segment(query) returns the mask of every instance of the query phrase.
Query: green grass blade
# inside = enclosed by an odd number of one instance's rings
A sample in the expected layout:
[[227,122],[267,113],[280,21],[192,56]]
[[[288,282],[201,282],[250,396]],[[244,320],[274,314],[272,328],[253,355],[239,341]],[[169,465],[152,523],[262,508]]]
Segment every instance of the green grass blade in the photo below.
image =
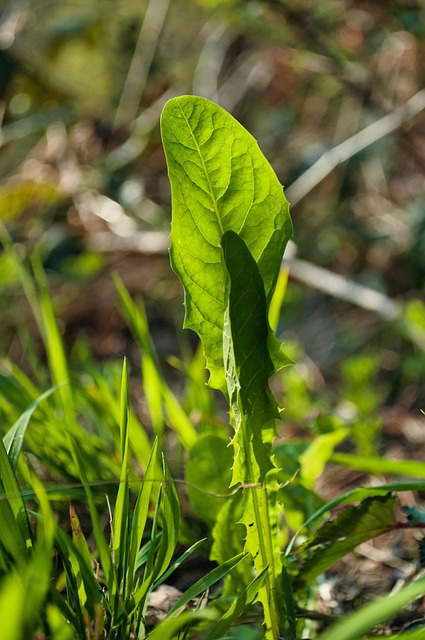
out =
[[171,609],[167,615],[168,618],[173,615],[176,611],[190,602],[194,598],[206,592],[212,585],[226,577],[233,568],[246,557],[246,553],[241,553],[236,556],[223,563],[204,576],[193,585],[182,595]]
[[368,457],[346,454],[336,453],[331,456],[330,461],[334,463],[371,474],[386,474],[407,476],[419,478],[425,478],[425,463],[413,460],[391,460],[383,458],[373,457]]
[[[42,324],[42,337],[47,354],[53,383],[57,385],[69,380],[69,374],[67,361],[63,342],[56,318],[52,300],[49,292],[47,280],[39,256],[35,255],[32,262],[35,277],[39,288],[38,297],[38,304],[39,310],[38,314],[41,318]],[[74,406],[71,385],[63,385],[60,390],[60,394],[65,411],[73,416],[74,414]]]
[[31,474],[23,464],[23,472],[27,479],[33,487],[40,507],[39,525],[37,530],[38,536],[29,561],[27,565],[18,569],[20,574],[22,592],[20,596],[24,604],[20,624],[22,638],[30,638],[38,628],[48,593],[51,579],[52,552],[56,529],[56,525],[52,511],[42,484],[35,475]]
[[157,497],[153,519],[150,535],[150,542],[143,548],[138,556],[137,562],[138,566],[142,566],[142,555],[145,560],[145,568],[142,582],[136,590],[134,594],[134,599],[137,606],[144,602],[147,595],[152,588],[154,583],[154,573],[157,549],[161,543],[162,533],[158,533],[160,511],[163,498],[163,486],[161,485],[160,490]]
[[94,575],[91,556],[86,540],[82,531],[79,519],[72,504],[70,506],[70,514],[72,533],[72,544],[66,544],[66,548],[68,552],[68,557],[78,583],[78,596],[82,607],[86,607],[93,615],[95,606],[102,598],[102,594],[101,589]]
[[[117,588],[121,596],[125,596],[127,590],[126,579],[126,575],[127,559],[129,547],[128,535],[129,523],[129,501],[128,468],[129,447],[128,426],[129,400],[128,379],[127,362],[124,358],[122,373],[121,388],[121,407],[120,430],[121,454],[121,470],[119,487],[114,510],[112,526],[113,535],[112,540],[112,554],[117,581]],[[118,614],[118,609],[119,597],[115,598],[115,614]]]
[[164,413],[163,404],[165,406],[170,425],[178,434],[185,448],[189,448],[196,440],[197,434],[187,415],[167,385],[161,372],[156,352],[150,334],[145,309],[141,300],[136,307],[128,292],[119,278],[115,276],[114,281],[119,296],[121,313],[129,325],[142,351],[141,364],[145,396],[152,422],[153,430],[157,437],[162,437],[165,431]]
[[149,640],[174,640],[179,637],[178,633],[180,629],[188,625],[189,623],[199,621],[214,622],[220,614],[212,609],[203,609],[205,610],[190,611],[186,611],[175,617],[169,617],[155,628],[149,635]]
[[22,579],[18,573],[14,571],[7,576],[2,583],[0,593],[0,609],[1,633],[0,637],[4,640],[22,640],[22,621],[24,617],[25,601],[25,597],[23,591]]
[[[92,376],[96,386],[95,391],[93,388],[88,391],[88,396],[91,402],[95,402],[95,409],[96,413],[107,412],[114,426],[120,422],[121,408],[119,399],[117,400],[116,395],[113,391],[109,382],[103,378],[102,374],[95,372]],[[139,462],[143,469],[146,469],[150,457],[151,445],[149,438],[143,426],[131,408],[129,406],[128,424],[130,445]],[[98,408],[100,403],[102,408]]]
[[127,580],[128,584],[133,583],[138,565],[138,556],[148,517],[153,485],[157,478],[156,471],[158,467],[157,462],[157,456],[158,440],[156,439],[151,452],[151,456],[145,472],[145,475],[139,491],[132,518],[131,531],[129,539],[130,544],[127,573]]
[[131,298],[120,278],[114,274],[114,283],[119,296],[119,307],[121,314],[128,324],[142,352],[142,358],[141,363],[142,369],[143,385],[147,404],[151,417],[153,430],[157,437],[161,437],[165,431],[165,427],[162,404],[162,377],[156,352],[150,335],[145,308],[142,301],[139,301],[137,305]]
[[105,538],[96,508],[94,499],[87,480],[84,470],[80,467],[80,474],[86,497],[91,519],[96,546],[99,554],[99,558],[102,569],[105,575],[105,580],[108,590],[112,593],[114,589],[115,582],[113,572],[111,550]]
[[65,619],[69,619],[75,630],[81,635],[83,635],[85,626],[81,602],[79,595],[79,587],[71,558],[75,551],[72,546],[71,541],[65,533],[58,527],[56,533],[56,546],[62,562],[66,578],[66,599],[62,597],[57,591],[54,595],[56,602],[63,614]]
[[207,539],[205,538],[200,540],[195,543],[180,556],[176,560],[172,562],[167,570],[154,584],[153,589],[156,589],[167,580],[170,575],[189,557],[201,546],[204,544]]
[[189,449],[197,441],[197,433],[190,420],[187,414],[182,407],[179,401],[168,387],[164,380],[162,380],[162,395],[166,409],[170,427],[177,433],[184,448]]
[[25,411],[6,434],[3,439],[3,443],[5,447],[13,470],[15,470],[22,446],[26,430],[33,413],[40,403],[43,400],[57,390],[60,385],[52,387],[39,396]]
[[165,572],[169,565],[177,545],[180,527],[180,507],[176,487],[164,462],[164,468],[163,472],[164,478],[164,483],[162,488],[163,498],[161,504],[161,524],[162,534],[153,569],[153,581],[156,581]]
[[219,621],[207,635],[207,640],[220,640],[233,623],[239,620],[250,604],[254,602],[256,597],[264,582],[267,570],[265,570],[257,576],[254,579],[232,603],[229,608]]
[[14,559],[19,562],[28,556],[28,552],[32,544],[32,535],[24,502],[22,498],[20,488],[13,469],[6,452],[3,441],[0,441],[0,538],[1,544]]
[[37,400],[40,394],[39,390],[25,373],[13,362],[10,359],[6,358],[0,362],[8,373],[7,377],[0,374],[0,390],[16,407],[20,407],[24,410],[28,402]]
[[64,623],[64,618],[59,607],[49,604],[46,611],[46,615],[49,628],[51,635],[51,640],[75,640],[76,636],[75,628],[72,627],[67,618],[65,618],[68,623]]
[[397,612],[410,602],[419,597],[425,594],[425,576],[401,589],[399,592],[393,595],[387,595],[361,608],[353,614],[345,618],[320,635],[317,640],[357,640],[361,638],[376,625],[395,616]]

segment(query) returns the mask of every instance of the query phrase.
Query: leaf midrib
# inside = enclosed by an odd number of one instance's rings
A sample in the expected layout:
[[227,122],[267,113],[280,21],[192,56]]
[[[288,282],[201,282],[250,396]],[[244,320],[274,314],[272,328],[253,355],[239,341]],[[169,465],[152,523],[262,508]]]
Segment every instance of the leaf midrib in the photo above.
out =
[[189,120],[181,106],[179,105],[182,115],[186,122],[193,140],[201,162],[208,185],[210,194],[212,201],[213,209],[216,216],[220,231],[222,236],[224,233],[224,228],[222,224],[221,217],[218,210],[217,200],[215,198],[212,185],[207,168],[205,163],[198,143],[191,126]]

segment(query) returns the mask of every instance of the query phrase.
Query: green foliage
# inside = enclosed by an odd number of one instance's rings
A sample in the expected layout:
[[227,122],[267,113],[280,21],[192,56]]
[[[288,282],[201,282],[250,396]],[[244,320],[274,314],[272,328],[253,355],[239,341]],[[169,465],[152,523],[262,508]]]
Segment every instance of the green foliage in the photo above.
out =
[[263,604],[267,637],[276,637],[280,627],[280,616],[279,551],[272,532],[276,529],[276,492],[273,488],[270,448],[274,435],[274,421],[279,418],[278,405],[269,388],[269,378],[289,362],[269,326],[269,307],[277,280],[284,248],[291,234],[287,203],[277,178],[250,135],[231,116],[209,101],[194,96],[171,100],[163,110],[161,128],[172,189],[173,212],[170,254],[173,266],[184,286],[186,311],[185,326],[194,329],[201,338],[212,385],[223,390],[229,401],[235,434],[232,440],[234,449],[231,485],[246,484],[254,488],[243,496],[241,521],[246,527],[246,550],[250,552],[258,575],[266,571],[264,585],[260,589],[259,598]]
[[393,495],[389,495],[366,498],[359,506],[351,506],[342,511],[333,521],[325,523],[320,529],[299,548],[298,552],[302,558],[301,565],[298,569],[296,581],[300,584],[309,584],[319,575],[335,564],[338,560],[364,541],[392,530],[395,522],[395,499]]
[[225,231],[234,231],[244,241],[257,264],[263,281],[266,299],[270,302],[278,274],[285,245],[292,233],[287,204],[280,183],[252,137],[243,127],[220,107],[204,99],[186,96],[170,100],[162,111],[161,130],[171,183],[173,212],[170,255],[173,267],[183,284],[185,291],[185,326],[194,329],[201,337],[210,374],[210,385],[227,392],[224,374],[222,342],[225,304],[225,283],[226,279],[221,246]]
[[[185,288],[186,324],[200,334],[210,372],[210,384],[222,390],[229,404],[230,430],[223,416],[222,400],[204,385],[202,351],[172,362],[184,375],[181,394],[171,388],[154,346],[143,302],[134,303],[119,277],[115,279],[118,307],[139,349],[145,407],[142,421],[131,407],[128,362],[96,365],[85,343],[78,341],[68,356],[39,252],[26,261],[5,231],[2,235],[5,262],[19,278],[35,317],[44,349],[44,363],[22,329],[29,355],[26,371],[5,357],[0,374],[0,412],[5,428],[0,445],[0,618],[5,621],[1,633],[9,639],[48,637],[57,640],[84,638],[123,640],[134,637],[158,639],[199,636],[207,640],[285,637],[295,640],[305,637],[303,617],[314,606],[317,578],[360,543],[398,528],[423,527],[423,513],[416,508],[406,509],[407,523],[395,520],[396,491],[424,491],[423,480],[356,488],[327,503],[314,491],[328,461],[370,473],[384,473],[423,478],[423,463],[357,455],[367,443],[381,397],[374,384],[378,359],[365,355],[350,358],[342,368],[344,401],[357,409],[358,422],[338,417],[328,399],[318,399],[299,369],[285,377],[291,404],[289,420],[299,425],[314,407],[307,439],[276,439],[275,422],[285,416],[269,386],[270,378],[289,362],[274,334],[287,284],[287,270],[280,270],[283,248],[291,233],[286,201],[276,177],[251,136],[228,113],[204,99],[184,97],[170,101],[163,111],[162,127],[173,192],[172,262]],[[319,633],[310,626],[310,637],[359,639],[425,591],[422,578],[393,595],[370,604]],[[187,587],[153,630],[146,625],[150,597],[193,553],[208,550],[216,566]],[[172,478],[163,451],[172,451],[172,466],[184,471],[189,503]],[[419,343],[422,307],[410,307],[410,331]],[[340,442],[356,444],[357,454],[337,453]],[[195,539],[199,518],[207,539]]]

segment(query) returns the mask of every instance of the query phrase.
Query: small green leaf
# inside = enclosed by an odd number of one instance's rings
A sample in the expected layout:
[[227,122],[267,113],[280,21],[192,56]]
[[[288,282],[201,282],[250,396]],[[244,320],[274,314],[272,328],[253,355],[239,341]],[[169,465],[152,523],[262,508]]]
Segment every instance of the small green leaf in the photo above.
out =
[[173,268],[182,282],[185,292],[185,326],[197,332],[202,341],[210,375],[210,385],[226,392],[223,362],[222,343],[225,285],[225,274],[222,262],[221,245],[223,234],[230,229],[238,234],[247,245],[259,268],[268,302],[272,296],[285,246],[292,233],[287,201],[277,177],[259,149],[255,139],[229,114],[219,106],[201,97],[184,96],[170,100],[165,106],[161,120],[161,130],[172,190],[172,225],[170,254]]
[[313,489],[318,478],[322,473],[334,450],[337,445],[346,438],[349,432],[348,429],[338,429],[332,432],[324,434],[316,437],[306,451],[300,455],[299,460],[301,468],[301,480],[305,487],[311,490]]
[[334,508],[341,504],[348,504],[361,501],[374,496],[386,496],[389,492],[420,491],[425,491],[425,481],[411,481],[409,482],[397,482],[381,485],[377,487],[362,487],[348,491],[342,494],[337,498],[325,504],[319,508],[309,517],[305,521],[301,527],[294,534],[286,548],[284,556],[289,557],[296,541],[301,532],[328,512]]
[[296,589],[302,584],[309,584],[312,580],[332,566],[339,559],[363,542],[392,530],[395,522],[395,498],[391,493],[387,495],[367,498],[359,506],[349,506],[333,520],[324,524],[319,530],[300,547],[299,551],[304,560],[299,568],[295,583]]

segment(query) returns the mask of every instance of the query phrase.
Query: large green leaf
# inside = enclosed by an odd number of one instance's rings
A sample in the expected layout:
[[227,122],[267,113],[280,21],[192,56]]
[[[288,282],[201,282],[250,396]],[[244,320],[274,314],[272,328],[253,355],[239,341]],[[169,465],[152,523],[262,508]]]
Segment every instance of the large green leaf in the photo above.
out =
[[[226,286],[226,303],[224,319],[223,347],[228,395],[234,418],[236,432],[232,442],[235,448],[232,484],[263,481],[266,473],[272,468],[270,458],[271,442],[275,434],[273,420],[280,418],[277,402],[270,390],[268,380],[273,373],[289,362],[281,350],[281,346],[268,325],[268,308],[262,278],[258,267],[244,241],[235,232],[229,231],[224,234],[222,241],[224,260],[227,271]],[[252,475],[247,475],[247,470],[250,465],[254,465]]]
[[270,302],[276,281],[284,249],[292,231],[287,202],[277,177],[259,149],[255,139],[228,113],[213,103],[200,97],[182,96],[169,101],[164,108],[161,120],[161,130],[172,190],[172,204],[171,259],[173,268],[184,286],[186,311],[185,326],[196,331],[201,338],[210,374],[210,385],[226,392],[223,362],[222,338],[224,313],[225,273],[222,258],[221,244],[224,233],[230,230],[236,232],[244,241],[258,265],[264,284],[266,299]]

